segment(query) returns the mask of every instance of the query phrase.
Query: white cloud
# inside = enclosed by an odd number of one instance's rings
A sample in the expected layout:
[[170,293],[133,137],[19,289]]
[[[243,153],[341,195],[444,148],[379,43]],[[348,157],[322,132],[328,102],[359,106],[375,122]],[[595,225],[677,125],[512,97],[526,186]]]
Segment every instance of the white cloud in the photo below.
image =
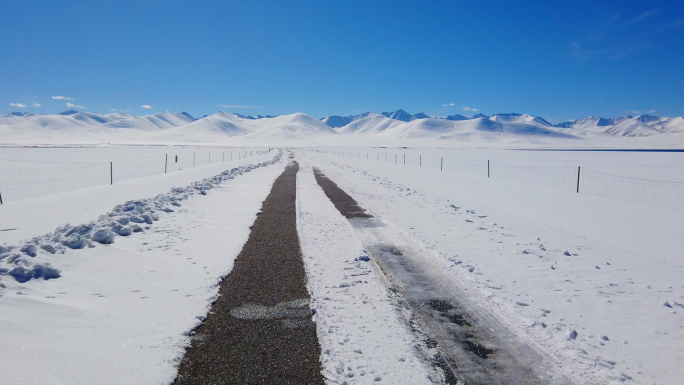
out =
[[654,113],[658,111],[654,109],[646,111],[646,113]]
[[11,106],[22,108],[26,107],[28,105],[21,103],[9,103],[10,107]]
[[84,109],[86,107],[78,105],[77,105],[67,102],[66,105],[67,107],[74,108]]
[[153,107],[149,105],[142,105],[141,107],[145,109],[150,109]]
[[75,100],[74,98],[63,96],[52,96],[52,99],[59,100]]
[[241,108],[245,109],[252,108],[260,108],[257,106],[237,105],[227,105],[223,104],[219,106],[225,108]]
[[33,105],[33,107],[41,107],[42,105],[40,103],[34,102]]
[[476,108],[472,108],[467,106],[462,109],[463,111],[467,111],[476,112],[480,110]]
[[444,104],[443,107],[449,107],[454,106],[454,103],[450,103],[448,104]]

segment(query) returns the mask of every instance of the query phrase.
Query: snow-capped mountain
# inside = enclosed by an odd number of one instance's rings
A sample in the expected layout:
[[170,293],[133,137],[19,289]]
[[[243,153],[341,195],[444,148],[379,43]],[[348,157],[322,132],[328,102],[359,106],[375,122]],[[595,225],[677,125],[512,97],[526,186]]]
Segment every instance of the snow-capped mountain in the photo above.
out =
[[561,132],[542,119],[528,115],[512,114],[503,114],[495,115],[490,118],[484,118],[453,120],[438,118],[430,118],[416,119],[406,122],[389,118],[385,114],[370,113],[366,117],[358,119],[347,125],[336,129],[339,134],[402,138],[462,139],[479,137],[494,134],[505,134],[536,136],[547,136],[563,138],[575,138],[570,134]]
[[408,122],[419,119],[425,119],[430,117],[421,112],[414,115],[412,115],[402,109],[391,112],[384,112],[381,114],[391,119]]
[[[430,117],[423,113],[413,114],[401,110],[379,113],[371,112],[347,116],[330,116],[319,120],[303,113],[278,116],[251,116],[222,112],[196,119],[187,113],[160,113],[143,116],[133,116],[125,112],[105,114],[69,111],[53,115],[39,115],[17,112],[0,115],[0,143],[56,143],[147,142],[151,143],[220,142],[228,140],[263,140],[275,143],[295,141],[304,142],[314,139],[344,140],[361,143],[366,140],[376,144],[380,141],[402,141],[406,139],[477,142],[540,143],[546,138],[559,139],[586,139],[620,137],[642,137],[684,133],[684,119],[645,115],[627,116],[611,119],[593,117],[569,121],[554,125],[541,117],[516,113],[499,113],[489,116],[478,114],[470,118],[457,114],[443,117]],[[684,136],[680,135],[673,140],[681,141]],[[668,143],[673,139],[668,138],[659,142]]]
[[462,120],[466,120],[470,119],[465,116],[458,114],[453,114],[455,115],[450,115],[445,118],[447,120],[459,121]]
[[638,116],[625,116],[612,119],[597,117],[592,117],[581,119],[566,121],[555,126],[558,127],[595,133],[602,133],[616,136],[637,137],[655,135],[661,133],[679,133],[684,132],[684,119],[681,117],[670,118],[647,115],[640,115]]
[[331,116],[321,119],[322,122],[333,128],[343,127],[355,121],[366,117],[373,113],[367,112],[369,113],[362,113],[364,114],[345,116],[346,117],[340,116]]

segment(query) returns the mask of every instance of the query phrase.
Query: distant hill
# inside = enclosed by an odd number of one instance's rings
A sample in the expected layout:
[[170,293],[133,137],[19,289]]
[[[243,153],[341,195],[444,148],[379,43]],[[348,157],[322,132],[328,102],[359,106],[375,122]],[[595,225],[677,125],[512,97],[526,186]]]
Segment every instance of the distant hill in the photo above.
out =
[[105,115],[89,112],[68,111],[53,115],[38,115],[21,112],[13,112],[0,116],[0,143],[24,142],[29,143],[44,140],[50,142],[66,142],[109,143],[113,141],[131,142],[168,143],[200,142],[219,143],[229,138],[244,140],[291,141],[305,141],[328,138],[348,138],[354,143],[376,143],[387,140],[425,139],[443,141],[538,143],[541,138],[570,140],[612,137],[642,137],[684,133],[684,118],[645,115],[610,118],[591,117],[564,122],[554,125],[542,118],[527,114],[513,113],[498,113],[491,116],[478,114],[470,118],[458,114],[450,115],[445,118],[430,117],[423,113],[411,114],[401,109],[382,113],[370,112],[347,116],[330,116],[319,120],[303,113],[278,116],[248,116],[232,113],[220,112],[197,119],[186,112],[134,116],[122,111]]

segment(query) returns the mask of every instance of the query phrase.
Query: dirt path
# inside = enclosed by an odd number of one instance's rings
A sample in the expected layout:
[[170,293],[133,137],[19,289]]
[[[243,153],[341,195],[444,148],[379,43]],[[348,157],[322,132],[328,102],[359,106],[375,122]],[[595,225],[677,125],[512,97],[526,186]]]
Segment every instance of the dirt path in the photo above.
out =
[[247,242],[237,259],[233,270],[220,284],[219,297],[214,303],[206,320],[193,336],[190,347],[180,365],[176,384],[323,384],[320,360],[320,349],[310,308],[305,274],[296,227],[296,176],[299,166],[293,161],[274,183],[270,194],[264,202],[261,215],[257,218]]

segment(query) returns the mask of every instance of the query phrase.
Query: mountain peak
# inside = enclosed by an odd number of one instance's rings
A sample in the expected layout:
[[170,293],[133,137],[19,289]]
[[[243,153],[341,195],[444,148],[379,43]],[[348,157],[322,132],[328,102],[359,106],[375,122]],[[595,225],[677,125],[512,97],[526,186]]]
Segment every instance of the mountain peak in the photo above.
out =
[[189,114],[190,113],[185,112],[181,112],[180,115],[182,115],[188,118],[192,121],[198,120]]
[[458,114],[453,114],[455,115],[450,115],[445,118],[447,120],[456,121],[466,120],[470,119],[465,116]]
[[7,116],[24,117],[28,117],[36,115],[28,112],[11,112],[7,114]]
[[413,120],[413,115],[410,114],[402,109],[401,109],[391,112],[382,112],[382,116],[383,115],[391,119],[407,122]]

